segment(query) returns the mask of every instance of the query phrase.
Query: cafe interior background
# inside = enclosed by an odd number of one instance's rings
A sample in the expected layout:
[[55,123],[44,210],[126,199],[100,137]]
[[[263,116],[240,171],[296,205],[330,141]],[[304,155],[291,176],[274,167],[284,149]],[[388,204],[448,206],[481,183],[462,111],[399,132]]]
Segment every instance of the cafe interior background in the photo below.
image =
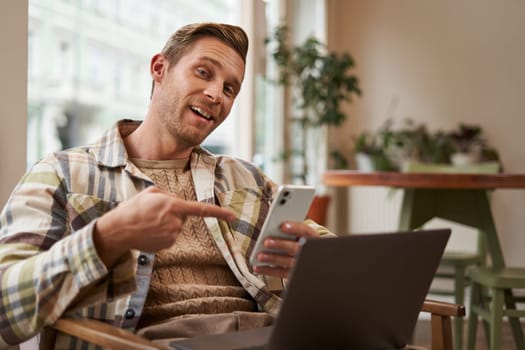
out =
[[[283,141],[279,138],[285,125],[286,106],[279,88],[270,89],[272,96],[265,96],[263,101],[257,89],[264,82],[259,75],[270,70],[263,40],[275,25],[284,21],[290,26],[294,41],[300,42],[312,34],[327,44],[327,50],[350,53],[356,61],[355,71],[363,94],[342,107],[348,117],[342,126],[328,129],[327,149],[338,149],[350,159],[350,167],[356,167],[352,159],[353,141],[360,131],[378,129],[388,117],[398,121],[409,118],[432,129],[451,129],[462,123],[481,125],[486,137],[499,153],[505,173],[525,173],[525,44],[525,2],[513,0],[456,0],[434,1],[402,0],[344,0],[232,1],[226,3],[238,12],[238,16],[230,21],[244,25],[251,38],[252,50],[243,92],[237,104],[233,127],[242,147],[233,147],[232,154],[263,164],[277,181],[284,181],[282,167],[270,161]],[[39,51],[28,44],[28,37],[37,33],[42,19],[36,9],[28,16],[28,1],[4,0],[0,6],[0,75],[2,79],[0,86],[0,206],[4,205],[14,186],[29,164],[40,156],[33,148],[35,126],[27,116],[36,110],[28,102],[28,83],[35,77],[28,70],[28,57],[39,62],[54,53],[44,48]],[[327,188],[332,198],[327,226],[338,233],[395,229],[399,206],[399,195],[386,189],[363,189]],[[525,190],[495,190],[492,196],[492,207],[506,261],[510,265],[525,266],[525,214]],[[256,141],[256,116],[261,114],[257,106],[266,102],[263,118],[274,122],[265,129],[270,141]],[[54,4],[61,8],[76,5],[97,9],[101,1],[33,0],[39,6]],[[449,249],[474,247],[474,234],[453,236]],[[146,107],[149,87],[148,77],[141,76],[136,82],[145,86],[138,92],[144,96],[139,109]],[[438,221],[431,225],[442,226],[450,223]],[[51,72],[61,79],[63,71]],[[456,230],[468,232],[466,228],[453,226]],[[168,0],[160,2],[161,6],[170,6]],[[29,87],[29,101],[35,92]],[[145,38],[139,37],[137,42],[148,42]],[[147,43],[147,49],[153,49],[153,43]],[[128,112],[124,107],[113,110]],[[247,134],[239,130],[253,130]]]

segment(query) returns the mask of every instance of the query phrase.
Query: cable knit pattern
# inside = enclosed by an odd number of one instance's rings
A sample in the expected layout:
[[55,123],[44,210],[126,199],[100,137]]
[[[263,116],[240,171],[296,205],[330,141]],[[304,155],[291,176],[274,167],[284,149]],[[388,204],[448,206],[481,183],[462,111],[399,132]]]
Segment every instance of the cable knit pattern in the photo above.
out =
[[[139,328],[158,323],[180,315],[223,313],[238,311],[256,311],[258,306],[236,279],[219,251],[210,235],[203,219],[199,217],[188,217],[186,222],[173,247],[157,252],[150,287],[140,323]],[[160,188],[187,200],[196,200],[188,160],[154,161],[134,160],[135,164]]]

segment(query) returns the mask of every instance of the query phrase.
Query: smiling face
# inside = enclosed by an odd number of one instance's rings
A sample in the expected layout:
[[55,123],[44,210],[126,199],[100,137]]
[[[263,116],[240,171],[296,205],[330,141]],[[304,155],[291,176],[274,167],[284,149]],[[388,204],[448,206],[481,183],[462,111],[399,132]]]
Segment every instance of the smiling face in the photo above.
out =
[[167,131],[178,149],[191,148],[199,144],[217,127],[223,122],[230,112],[234,101],[240,89],[245,67],[243,60],[236,51],[218,39],[211,37],[202,37],[193,43],[191,47],[174,65],[170,65],[165,57],[161,54],[156,55],[152,61],[152,74],[155,81],[155,86],[151,103],[163,128]]

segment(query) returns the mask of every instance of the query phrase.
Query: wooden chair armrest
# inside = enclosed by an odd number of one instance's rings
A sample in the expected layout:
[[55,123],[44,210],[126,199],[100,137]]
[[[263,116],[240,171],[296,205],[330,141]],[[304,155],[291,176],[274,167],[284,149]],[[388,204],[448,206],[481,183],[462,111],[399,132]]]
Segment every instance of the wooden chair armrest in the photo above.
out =
[[88,342],[105,348],[116,350],[147,350],[168,349],[147,339],[125,330],[103,322],[91,319],[83,319],[61,318],[52,327],[56,330],[71,335]]
[[431,313],[431,342],[432,350],[453,350],[452,339],[452,332],[451,317],[463,317],[465,314],[465,306],[445,302],[430,300],[425,300],[420,311]]
[[422,306],[421,311],[426,312],[437,315],[446,316],[462,317],[465,316],[465,306],[446,302],[432,300],[426,299]]

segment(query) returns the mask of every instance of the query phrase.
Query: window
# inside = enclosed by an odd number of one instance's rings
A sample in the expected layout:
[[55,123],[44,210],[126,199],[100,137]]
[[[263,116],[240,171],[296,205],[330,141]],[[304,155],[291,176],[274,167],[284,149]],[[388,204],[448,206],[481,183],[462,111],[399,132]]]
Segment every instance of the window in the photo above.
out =
[[[292,156],[285,160],[283,154],[285,143],[289,144],[302,141],[298,138],[296,128],[290,120],[290,113],[293,109],[293,104],[290,97],[294,93],[290,91],[286,94],[284,88],[273,83],[270,81],[277,79],[278,73],[277,68],[271,56],[272,47],[262,49],[266,52],[265,62],[261,64],[263,68],[256,72],[255,81],[255,143],[254,162],[262,168],[271,177],[278,182],[293,182],[292,170],[303,165],[296,161],[296,157]],[[265,36],[269,36],[278,25],[287,24],[291,33],[290,41],[299,42],[311,35],[324,39],[325,15],[324,0],[295,0],[291,1],[271,0],[266,0],[264,23],[264,35],[260,41],[262,42]]]
[[[169,36],[178,28],[186,23],[208,21],[239,23],[240,0],[171,0],[167,1],[143,0],[71,0],[67,1],[29,0],[28,75],[28,164],[30,165],[49,152],[92,142],[117,120],[124,118],[143,119],[147,110],[151,85],[149,66],[151,56],[160,50]],[[225,123],[214,132],[207,142],[214,152],[233,153],[235,139],[230,136],[237,134],[235,108]]]

